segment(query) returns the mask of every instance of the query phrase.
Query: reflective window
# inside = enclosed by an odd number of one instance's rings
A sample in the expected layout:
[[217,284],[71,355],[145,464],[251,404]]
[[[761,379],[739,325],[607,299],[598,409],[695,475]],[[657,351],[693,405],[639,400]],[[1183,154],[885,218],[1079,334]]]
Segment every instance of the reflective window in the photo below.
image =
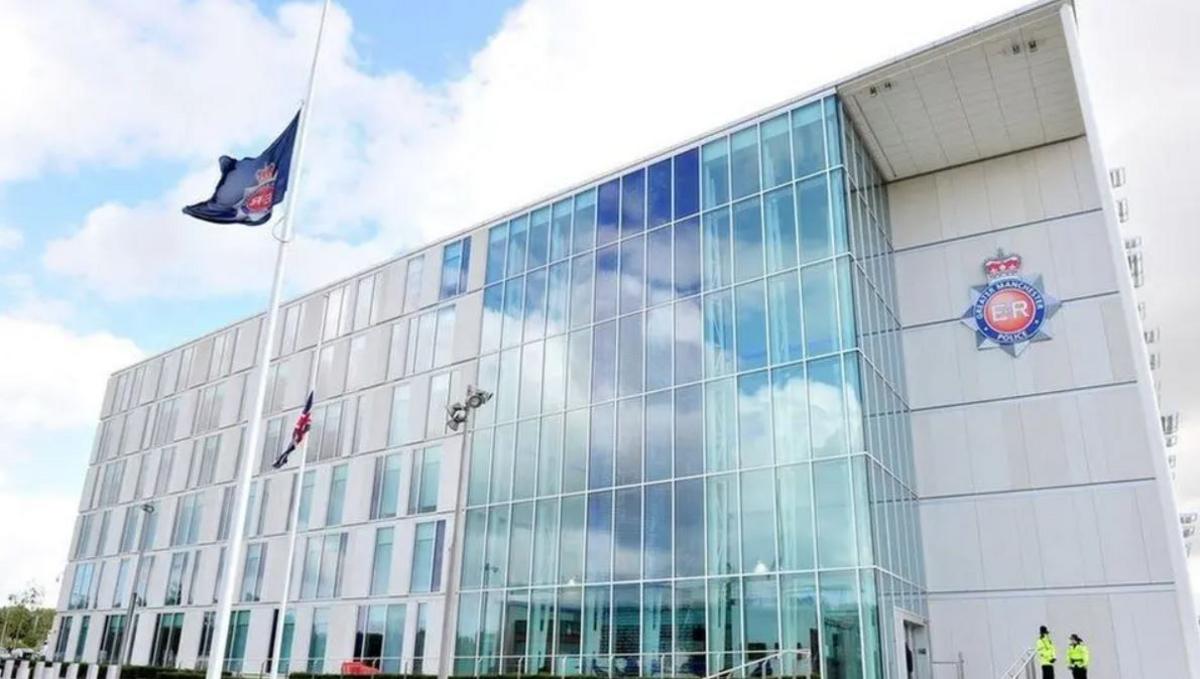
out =
[[596,242],[598,246],[613,242],[619,237],[620,206],[621,190],[619,180],[615,179],[599,186],[596,190],[597,201],[596,220]]
[[622,177],[621,182],[621,236],[625,237],[641,231],[645,228],[645,205],[646,191],[644,170],[637,170]]
[[706,209],[718,206],[729,201],[730,192],[729,177],[729,153],[728,140],[723,138],[706,144],[702,149],[702,188],[703,204]]
[[793,152],[796,177],[804,177],[820,170],[825,166],[825,146],[821,107],[820,102],[815,102],[793,111],[791,115]]
[[677,219],[689,216],[699,212],[699,149],[694,148],[683,152],[673,157],[674,214]]
[[732,272],[730,219],[728,207],[705,213],[703,223],[703,286],[705,290],[711,290],[727,286],[733,282]]
[[672,217],[672,181],[671,162],[668,158],[650,166],[647,171],[647,208],[649,219],[649,227],[653,228],[668,223]]
[[759,191],[760,184],[758,148],[759,143],[757,126],[753,126],[732,134],[730,139],[731,155],[732,196],[734,200]]
[[[471,237],[466,237],[443,246],[443,255],[439,299],[444,299],[464,293],[467,288]],[[363,289],[360,281],[358,301],[358,306],[362,306]],[[356,319],[359,315],[356,310]],[[356,320],[356,328],[359,326]]]

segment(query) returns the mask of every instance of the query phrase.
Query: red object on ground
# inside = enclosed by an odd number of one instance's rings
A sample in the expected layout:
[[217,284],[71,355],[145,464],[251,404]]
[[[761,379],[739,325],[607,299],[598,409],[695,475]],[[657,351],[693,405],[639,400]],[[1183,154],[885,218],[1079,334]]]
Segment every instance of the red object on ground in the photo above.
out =
[[367,664],[362,662],[351,661],[349,662],[343,662],[341,666],[341,675],[372,675],[379,674],[380,670]]

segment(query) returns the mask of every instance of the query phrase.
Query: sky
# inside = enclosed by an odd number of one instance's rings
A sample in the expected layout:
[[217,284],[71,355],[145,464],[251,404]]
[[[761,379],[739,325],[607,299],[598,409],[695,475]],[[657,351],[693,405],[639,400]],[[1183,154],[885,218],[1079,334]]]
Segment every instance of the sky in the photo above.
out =
[[[0,401],[0,543],[0,596],[36,580],[54,601],[69,542],[105,381],[118,368],[262,309],[271,273],[273,244],[266,231],[211,226],[181,216],[178,207],[208,197],[217,175],[217,156],[257,154],[284,126],[302,98],[320,5],[270,0],[0,0],[0,84],[7,95],[0,111]],[[321,59],[288,288],[299,293],[747,114],[1020,6],[1013,0],[806,3],[741,0],[736,6],[695,0],[440,0],[340,0],[331,9]],[[1200,298],[1194,293],[1193,254],[1200,251],[1200,198],[1183,173],[1200,154],[1200,95],[1191,82],[1200,65],[1190,28],[1200,25],[1200,4],[1191,0],[1079,1],[1081,41],[1108,161],[1127,168],[1132,233],[1143,235],[1150,325],[1160,327],[1164,408],[1183,412],[1178,488],[1182,507],[1200,510],[1200,355]]]

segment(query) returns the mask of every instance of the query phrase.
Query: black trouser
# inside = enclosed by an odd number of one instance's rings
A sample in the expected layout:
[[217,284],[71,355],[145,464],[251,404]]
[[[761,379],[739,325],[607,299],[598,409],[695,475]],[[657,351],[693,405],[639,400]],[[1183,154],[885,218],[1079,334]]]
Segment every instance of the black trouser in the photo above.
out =
[[1053,665],[1042,665],[1041,667],[1043,679],[1054,679],[1054,669]]
[[1071,671],[1073,679],[1087,679],[1087,668],[1079,667],[1072,667]]

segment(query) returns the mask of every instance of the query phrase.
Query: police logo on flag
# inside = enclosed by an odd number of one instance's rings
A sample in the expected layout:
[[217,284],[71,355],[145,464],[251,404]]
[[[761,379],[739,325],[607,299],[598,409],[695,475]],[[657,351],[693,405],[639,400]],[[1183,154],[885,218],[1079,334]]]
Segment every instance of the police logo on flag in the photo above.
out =
[[997,256],[985,260],[983,267],[988,279],[985,285],[971,287],[970,304],[961,317],[962,322],[976,332],[977,349],[1000,348],[1014,357],[1020,355],[1031,342],[1043,341],[1051,339],[1045,324],[1060,308],[1060,302],[1045,292],[1041,276],[1020,276],[1022,261],[1019,255],[998,251]]
[[239,220],[250,221],[256,221],[268,216],[274,204],[275,185],[278,174],[275,163],[269,162],[255,172],[256,184],[245,189],[243,198],[236,206]]

